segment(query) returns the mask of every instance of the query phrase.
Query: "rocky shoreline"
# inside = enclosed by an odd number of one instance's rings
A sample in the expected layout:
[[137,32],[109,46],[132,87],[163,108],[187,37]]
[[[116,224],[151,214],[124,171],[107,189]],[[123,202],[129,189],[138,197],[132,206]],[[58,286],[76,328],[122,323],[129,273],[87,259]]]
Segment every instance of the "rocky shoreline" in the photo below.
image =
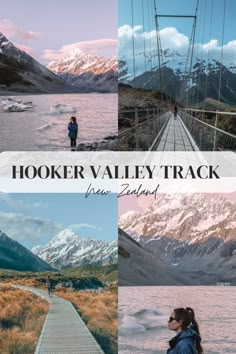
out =
[[77,145],[76,151],[102,151],[106,150],[111,151],[117,151],[118,149],[118,136],[114,135],[115,136],[108,136],[106,137],[102,140],[97,142],[87,143],[81,143]]

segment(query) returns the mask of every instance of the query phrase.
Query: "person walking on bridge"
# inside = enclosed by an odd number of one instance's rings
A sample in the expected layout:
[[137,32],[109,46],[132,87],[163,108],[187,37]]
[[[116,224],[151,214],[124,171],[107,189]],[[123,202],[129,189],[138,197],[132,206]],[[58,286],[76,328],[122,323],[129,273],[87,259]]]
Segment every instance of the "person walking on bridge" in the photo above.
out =
[[178,108],[176,104],[174,107],[174,118],[176,119],[178,111]]

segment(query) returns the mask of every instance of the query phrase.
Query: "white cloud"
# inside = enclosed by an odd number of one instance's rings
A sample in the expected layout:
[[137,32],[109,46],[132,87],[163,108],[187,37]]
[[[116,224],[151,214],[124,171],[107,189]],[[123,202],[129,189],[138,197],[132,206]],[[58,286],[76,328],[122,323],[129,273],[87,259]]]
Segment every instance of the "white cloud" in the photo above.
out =
[[[189,38],[183,34],[179,33],[176,28],[170,27],[169,27],[162,29],[160,32],[161,43],[164,50],[165,49],[170,48],[176,50],[187,50],[187,49],[189,45]],[[152,34],[156,36],[156,32],[155,33]]]
[[[156,30],[152,30],[151,32],[142,32],[142,26],[134,26],[134,32],[129,25],[124,25],[118,29],[119,51],[119,56],[126,54],[132,55],[133,47],[133,39],[134,41],[135,52],[144,52],[144,39],[146,43],[146,52],[156,49],[157,38],[156,37]],[[168,27],[160,31],[161,42],[162,44],[162,49],[170,48],[174,50],[187,50],[188,45],[189,41],[188,37],[180,33],[174,28]]]
[[[209,52],[209,57],[215,59],[220,60],[221,55],[222,47],[216,39],[212,39],[209,43],[203,44],[198,44],[199,48],[199,50],[202,50],[206,58],[208,55],[208,50]],[[223,62],[224,64],[228,64],[232,63],[236,64],[236,40],[233,40],[223,45]]]
[[86,228],[93,229],[99,231],[103,230],[101,228],[94,225],[88,224],[72,224],[68,226],[68,229],[70,229],[75,232],[80,229],[82,228]]
[[0,21],[0,32],[2,32],[8,39],[15,38],[25,41],[35,40],[39,38],[41,35],[41,33],[39,32],[27,31],[22,29],[18,27],[11,21],[7,19],[3,19],[1,20]]
[[98,40],[84,41],[83,41],[62,46],[60,49],[57,50],[45,49],[42,57],[44,60],[55,61],[61,59],[66,55],[74,50],[79,49],[87,54],[98,55],[114,55],[114,57],[117,53],[117,51],[118,41],[115,39],[96,39]]
[[51,220],[47,220],[36,217],[27,216],[21,213],[16,213],[0,212],[0,230],[13,239],[19,241],[26,240],[35,241],[39,241],[43,236],[47,235],[51,235],[53,236],[60,231],[64,227],[61,225],[56,223]]
[[[164,50],[168,48],[182,55],[186,54],[188,50],[190,39],[185,35],[181,33],[174,27],[167,27],[161,30],[160,29],[160,34],[162,49]],[[144,40],[145,38],[147,56],[151,48],[151,50],[157,51],[156,46],[156,31],[154,30],[150,32],[142,32],[142,26],[134,26],[134,43],[136,56],[137,55],[144,52]],[[119,49],[119,55],[120,59],[123,55],[127,58],[132,57],[133,53],[133,29],[128,25],[124,25],[118,29]],[[197,55],[206,59],[209,55],[210,59],[220,60],[222,46],[217,39],[212,39],[207,43],[197,43],[195,47],[195,53],[199,53]],[[223,45],[224,56],[223,54],[223,63],[225,64],[236,63],[236,39]]]

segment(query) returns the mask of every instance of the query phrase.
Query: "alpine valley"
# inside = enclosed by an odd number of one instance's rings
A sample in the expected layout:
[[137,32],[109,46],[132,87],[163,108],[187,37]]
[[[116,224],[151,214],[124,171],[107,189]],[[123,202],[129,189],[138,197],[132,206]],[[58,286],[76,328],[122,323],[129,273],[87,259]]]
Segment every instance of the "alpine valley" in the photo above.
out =
[[81,265],[91,264],[104,265],[113,264],[117,263],[118,254],[117,253],[117,241],[110,241],[112,242],[96,240],[92,238],[79,236],[69,229],[65,229],[57,234],[46,246],[37,246],[32,249],[32,252],[53,267],[57,269],[61,269],[67,267],[75,267]]
[[[122,215],[119,221],[119,227],[129,235],[144,250],[150,253],[149,264],[154,256],[156,264],[155,278],[159,272],[165,276],[163,271],[165,267],[172,276],[167,285],[175,285],[178,277],[179,282],[182,276],[182,284],[197,285],[211,285],[225,283],[236,284],[236,277],[235,273],[236,265],[236,202],[232,200],[227,199],[220,195],[192,194],[174,194],[172,195],[159,195],[157,199],[148,207],[142,211],[131,211]],[[132,267],[138,272],[141,267],[144,274],[146,267],[144,257],[140,257],[137,265],[133,260]],[[124,239],[123,235],[118,244],[123,247]],[[118,276],[123,277],[122,271]],[[129,273],[132,265],[129,264]],[[158,285],[155,280],[153,284]],[[128,271],[124,270],[124,274]]]

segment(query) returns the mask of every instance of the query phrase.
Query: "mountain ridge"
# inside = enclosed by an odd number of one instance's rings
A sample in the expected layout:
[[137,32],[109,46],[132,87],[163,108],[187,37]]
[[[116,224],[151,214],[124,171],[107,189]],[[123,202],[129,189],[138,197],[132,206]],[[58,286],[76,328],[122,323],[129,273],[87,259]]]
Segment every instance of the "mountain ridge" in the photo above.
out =
[[8,93],[8,91],[26,93],[71,93],[76,92],[74,88],[66,83],[52,72],[38,62],[28,54],[16,47],[0,32],[0,91]]
[[55,269],[38,257],[31,252],[19,243],[9,237],[4,233],[0,230],[0,268],[4,269],[8,269],[22,271],[31,271],[35,272],[48,271],[55,271]]
[[[188,78],[189,67],[186,71],[186,56],[167,49],[164,52],[164,60],[161,66],[161,74],[156,64],[148,70],[143,69],[143,59],[142,55],[137,55],[136,60],[136,77],[134,78],[132,74],[132,64],[129,58],[121,57],[119,63],[119,82],[123,83],[127,83],[136,88],[143,88],[149,90],[155,90],[164,92],[184,104],[188,93],[188,99],[190,103],[199,103],[205,99],[205,93],[207,98],[218,100],[219,78],[220,71],[222,72],[221,93],[221,101],[227,104],[235,105],[236,89],[236,66],[232,63],[226,66],[215,59],[203,59],[193,58],[192,72],[190,81]],[[147,61],[154,61],[156,55],[154,52],[147,56]],[[162,87],[160,87],[160,73],[162,78]],[[204,87],[207,81],[207,89]]]

